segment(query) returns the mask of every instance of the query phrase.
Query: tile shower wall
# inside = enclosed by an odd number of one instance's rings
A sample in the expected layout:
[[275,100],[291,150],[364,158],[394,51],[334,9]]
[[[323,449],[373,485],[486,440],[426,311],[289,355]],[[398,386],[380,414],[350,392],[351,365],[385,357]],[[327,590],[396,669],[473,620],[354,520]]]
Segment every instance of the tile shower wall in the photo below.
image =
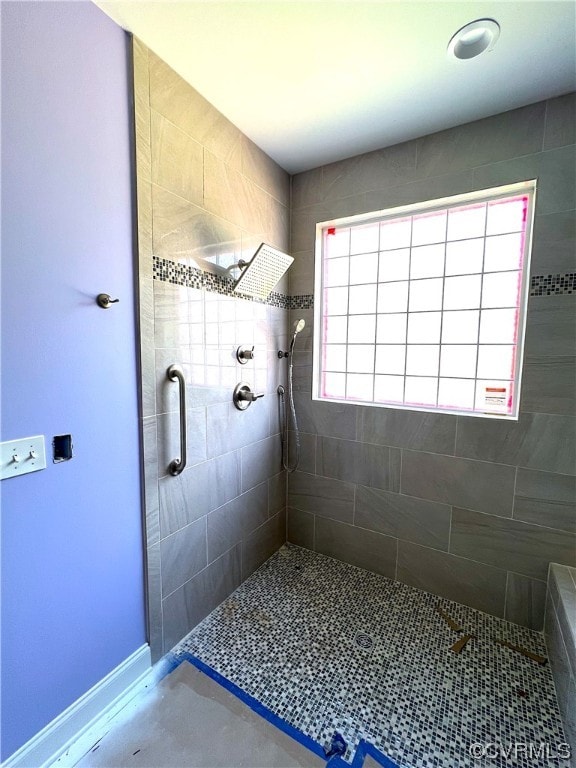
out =
[[548,576],[545,618],[545,628],[546,643],[560,711],[567,740],[572,745],[572,768],[576,765],[576,711],[574,705],[576,698],[576,569],[551,563]]
[[[285,541],[285,474],[281,472],[277,385],[285,380],[285,365],[275,355],[287,342],[286,279],[270,304],[233,297],[226,279],[213,273],[244,258],[248,261],[261,241],[288,251],[290,177],[138,40],[134,40],[134,54],[142,385],[149,630],[154,659],[170,649]],[[179,455],[178,386],[166,379],[166,370],[173,362],[184,366],[187,388],[188,466],[179,477],[168,475],[168,463]],[[232,405],[232,390],[240,380],[267,394],[242,413]],[[255,345],[255,359],[242,367],[236,360],[235,351],[239,344]]]
[[299,471],[289,477],[289,541],[535,629],[542,629],[548,562],[574,564],[576,549],[576,417],[576,293],[575,94],[571,94],[316,169],[292,177],[292,254],[296,259],[290,273],[290,293],[303,301],[313,293],[315,222],[536,178],[538,183],[520,418],[517,424],[469,417],[311,401],[311,378],[313,309],[297,310],[292,315],[306,317],[296,361],[296,402],[302,433],[302,456]]

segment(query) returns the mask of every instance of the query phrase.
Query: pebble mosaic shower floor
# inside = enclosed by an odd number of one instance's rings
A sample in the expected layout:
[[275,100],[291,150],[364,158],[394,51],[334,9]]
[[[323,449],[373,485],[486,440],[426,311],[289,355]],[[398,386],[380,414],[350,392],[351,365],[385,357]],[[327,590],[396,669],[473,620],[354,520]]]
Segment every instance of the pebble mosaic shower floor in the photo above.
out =
[[[565,742],[549,665],[541,665],[510,649],[496,644],[493,639],[504,639],[546,657],[543,635],[290,544],[283,547],[173,649],[176,656],[191,653],[306,735],[327,747],[335,730],[342,734],[348,745],[345,758],[350,763],[361,740],[365,740],[403,768],[498,766],[529,768],[570,765],[568,760],[556,759],[557,746]],[[439,602],[444,612],[475,636],[458,655],[448,650],[463,635],[453,632],[437,610]],[[488,747],[487,757],[472,757],[471,748],[481,754],[485,744],[514,749],[514,757],[497,756],[501,747]]]

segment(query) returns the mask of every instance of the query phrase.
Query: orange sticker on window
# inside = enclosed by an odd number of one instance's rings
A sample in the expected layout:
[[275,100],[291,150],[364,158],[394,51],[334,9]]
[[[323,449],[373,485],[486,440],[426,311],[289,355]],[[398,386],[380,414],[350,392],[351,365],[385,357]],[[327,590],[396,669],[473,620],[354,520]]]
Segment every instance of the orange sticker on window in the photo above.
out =
[[506,409],[506,399],[507,387],[491,387],[485,386],[485,407],[490,410],[494,410],[501,411]]

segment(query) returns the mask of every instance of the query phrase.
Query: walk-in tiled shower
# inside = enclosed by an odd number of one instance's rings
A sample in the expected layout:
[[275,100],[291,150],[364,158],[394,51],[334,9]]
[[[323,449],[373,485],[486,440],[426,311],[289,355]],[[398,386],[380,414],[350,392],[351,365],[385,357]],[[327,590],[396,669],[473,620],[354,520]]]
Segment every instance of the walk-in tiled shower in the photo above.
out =
[[[548,563],[572,564],[575,548],[575,417],[574,232],[576,223],[574,95],[563,96],[290,177],[151,52],[134,40],[141,339],[149,635],[154,658],[161,658],[239,587],[193,635],[187,647],[320,742],[332,727],[345,730],[350,752],[362,737],[373,741],[402,765],[455,765],[473,739],[487,737],[490,717],[500,722],[499,738],[556,740],[561,734],[549,671],[493,643],[498,634],[541,652]],[[314,331],[314,256],[316,223],[532,179],[537,185],[520,413],[518,422],[320,401],[311,398]],[[252,255],[262,241],[294,257],[292,267],[265,301],[235,295],[226,268]],[[282,470],[278,384],[286,384],[287,364],[277,353],[288,348],[292,325],[305,319],[294,350],[294,393],[302,449],[297,472]],[[178,478],[166,470],[178,447],[177,387],[166,378],[167,367],[182,364],[187,381],[188,467]],[[454,638],[434,607],[440,599],[476,637],[458,656],[447,650]],[[266,395],[243,412],[233,408],[232,390],[242,380]],[[241,366],[235,354],[240,345],[254,346],[254,359]],[[280,634],[293,641],[293,627],[299,627],[296,646],[281,646]],[[291,618],[292,631],[281,627],[282,604]],[[247,662],[233,659],[252,655],[260,674]],[[371,649],[354,643],[362,632]],[[279,550],[287,540],[299,547]],[[249,579],[273,555],[269,565]]]

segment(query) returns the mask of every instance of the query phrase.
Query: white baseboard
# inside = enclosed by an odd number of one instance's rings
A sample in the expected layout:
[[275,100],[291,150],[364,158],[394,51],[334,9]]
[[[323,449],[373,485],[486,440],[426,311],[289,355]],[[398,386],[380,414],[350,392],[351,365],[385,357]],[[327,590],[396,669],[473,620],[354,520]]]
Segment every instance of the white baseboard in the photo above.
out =
[[163,676],[158,664],[153,670],[151,664],[150,648],[147,644],[142,646],[19,749],[2,764],[2,768],[44,768],[51,765],[72,766],[111,728],[110,721],[136,696]]

